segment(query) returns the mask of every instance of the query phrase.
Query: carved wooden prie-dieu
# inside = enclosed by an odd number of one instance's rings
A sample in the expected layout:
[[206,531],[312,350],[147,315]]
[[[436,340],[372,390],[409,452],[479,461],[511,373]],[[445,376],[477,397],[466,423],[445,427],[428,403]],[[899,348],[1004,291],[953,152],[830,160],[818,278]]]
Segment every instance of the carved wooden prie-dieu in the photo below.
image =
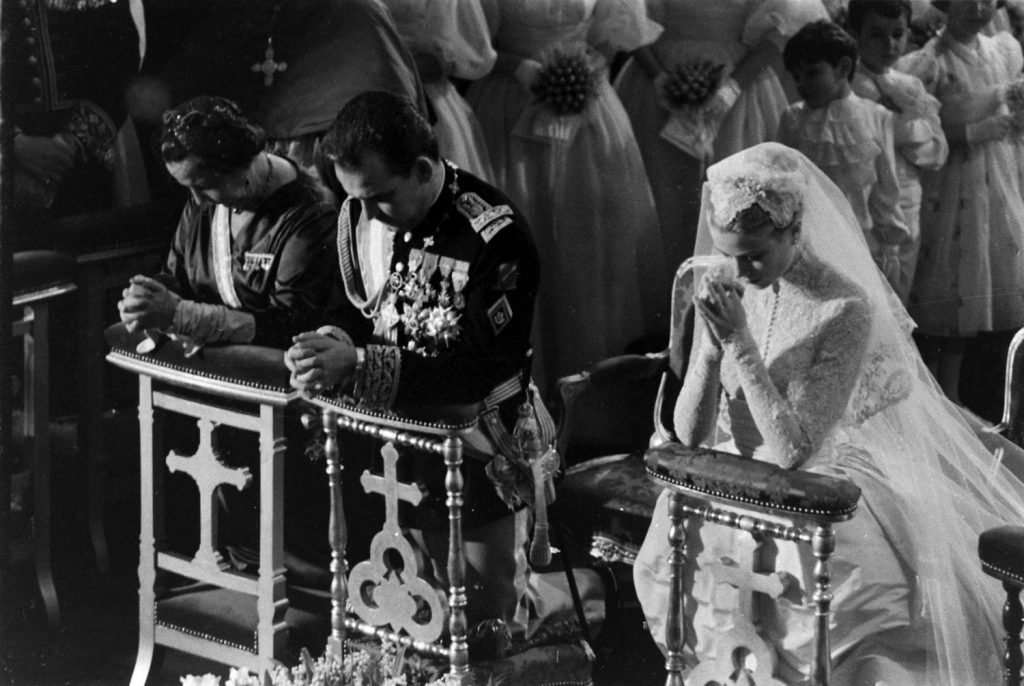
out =
[[[286,656],[290,623],[296,621],[286,596],[283,538],[283,483],[285,448],[284,415],[298,395],[287,386],[288,374],[279,351],[249,345],[206,349],[199,356],[185,357],[182,342],[165,340],[151,355],[136,351],[139,336],[108,354],[108,361],[139,376],[140,486],[139,648],[131,685],[143,686],[168,647],[234,666],[244,666],[257,673],[270,669]],[[259,435],[259,572],[253,575],[232,571],[218,552],[216,490],[220,488],[243,489],[254,487],[248,468],[229,468],[221,462],[215,435],[222,426]],[[199,491],[199,544],[192,554],[170,549],[166,543],[164,510],[165,476],[169,471],[187,474]],[[192,419],[198,429],[199,443],[192,455],[179,454],[169,447],[165,416],[173,414]],[[168,572],[199,582],[178,591],[161,592],[160,577]]]
[[[421,421],[373,411],[324,398],[312,400],[320,408],[331,497],[332,601],[330,650],[340,651],[349,631],[388,640],[421,653],[448,658],[452,683],[469,683],[471,679],[468,656],[465,583],[466,565],[462,525],[462,485],[463,437],[475,427],[475,417],[456,423]],[[403,449],[436,454],[439,468],[446,469],[445,484],[449,514],[448,594],[421,577],[412,548],[401,532],[398,521],[399,499],[416,505],[422,496],[416,485],[398,483],[395,468]],[[369,559],[358,564],[347,574],[343,555],[347,544],[347,527],[343,513],[341,483],[344,458],[344,442],[338,432],[350,432],[370,436],[383,441],[384,475],[362,474],[361,481],[366,490],[384,495],[386,516],[383,528],[373,539]],[[359,619],[345,615],[346,603],[350,603]],[[440,642],[446,623],[449,637],[447,646]],[[402,563],[400,568],[391,562],[394,558],[396,552]]]
[[[850,519],[855,513],[861,490],[850,481],[800,470],[787,470],[771,464],[708,449],[691,449],[674,442],[649,450],[645,458],[649,476],[669,490],[669,530],[671,581],[667,631],[667,686],[682,686],[686,661],[682,652],[686,641],[683,603],[686,592],[684,573],[688,554],[684,526],[687,516],[749,532],[757,540],[771,539],[788,540],[811,546],[816,562],[814,570],[815,587],[810,597],[815,606],[815,638],[811,666],[811,684],[827,686],[831,675],[829,620],[833,598],[828,563],[836,545],[832,525]],[[704,660],[686,677],[691,686],[729,682],[744,655],[753,655],[756,666],[750,678],[759,686],[775,686],[779,683],[771,677],[775,662],[773,650],[757,634],[752,623],[737,623],[714,661]],[[783,587],[776,575],[755,572],[757,552],[749,559],[711,569],[717,581],[736,587],[747,618],[751,617],[752,595],[756,591],[777,599]],[[791,524],[780,523],[779,518],[791,520]]]

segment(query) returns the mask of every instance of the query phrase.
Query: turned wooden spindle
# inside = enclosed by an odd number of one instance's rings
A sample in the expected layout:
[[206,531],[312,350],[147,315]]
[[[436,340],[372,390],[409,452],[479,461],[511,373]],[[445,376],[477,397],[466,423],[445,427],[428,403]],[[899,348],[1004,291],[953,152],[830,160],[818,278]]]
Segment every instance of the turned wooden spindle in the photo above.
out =
[[835,537],[831,525],[826,523],[816,526],[811,542],[813,554],[816,560],[814,568],[815,588],[812,599],[815,604],[815,641],[812,656],[812,683],[816,686],[829,686],[831,675],[831,659],[829,633],[830,608],[833,597],[828,561],[835,549]]
[[670,524],[668,538],[671,551],[670,556],[670,589],[668,615],[666,626],[666,644],[667,648],[666,667],[667,673],[666,686],[684,686],[682,672],[687,667],[683,652],[685,645],[685,627],[684,604],[685,585],[684,578],[687,552],[686,547],[684,496],[675,492],[669,492],[668,511]]
[[322,425],[325,436],[326,473],[328,477],[330,497],[329,530],[329,537],[331,548],[330,570],[332,575],[331,590],[331,635],[326,646],[329,652],[339,658],[343,655],[343,649],[346,637],[345,612],[348,594],[344,554],[347,543],[347,528],[344,516],[341,483],[342,466],[339,453],[337,416],[333,410],[325,409],[321,413]]
[[1022,634],[1024,627],[1024,612],[1021,605],[1020,595],[1021,587],[1016,583],[1009,581],[1004,581],[1003,586],[1006,593],[1006,599],[1002,612],[1002,622],[1005,633],[1004,642],[1005,647],[1004,660],[1004,675],[1003,682],[1004,686],[1020,686],[1024,681],[1021,673],[1024,666],[1024,655],[1021,650]]
[[449,620],[451,677],[459,684],[470,683],[467,634],[468,630],[466,614],[467,597],[465,584],[466,566],[462,526],[462,515],[464,478],[461,473],[462,455],[462,440],[456,437],[447,437],[444,442],[443,454],[447,470],[445,482],[450,528],[448,563],[450,616]]

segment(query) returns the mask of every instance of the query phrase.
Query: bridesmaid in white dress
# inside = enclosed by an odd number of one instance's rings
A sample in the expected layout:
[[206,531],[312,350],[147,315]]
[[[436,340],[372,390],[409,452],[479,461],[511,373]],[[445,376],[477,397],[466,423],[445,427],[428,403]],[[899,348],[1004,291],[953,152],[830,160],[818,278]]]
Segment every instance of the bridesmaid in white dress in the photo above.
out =
[[[665,28],[656,43],[640,48],[624,66],[615,85],[632,122],[657,205],[668,260],[676,265],[692,254],[705,165],[772,138],[788,100],[772,64],[781,64],[779,56],[787,38],[809,21],[828,18],[824,5],[816,0],[646,0],[650,17]],[[672,115],[659,98],[654,81],[679,65],[695,58],[726,66],[722,87],[730,77],[739,89],[735,102],[723,113],[711,152],[706,158],[696,157],[662,137],[661,132]]]
[[[629,120],[608,80],[607,61],[617,51],[631,50],[655,39],[660,29],[646,18],[643,5],[633,0],[491,0],[487,8],[498,56],[494,72],[472,85],[467,97],[480,119],[495,170],[497,186],[508,193],[529,219],[543,260],[535,345],[541,363],[534,368],[547,391],[559,376],[576,372],[604,357],[622,352],[632,340],[667,327],[670,272],[664,261],[653,198]],[[586,48],[590,60],[593,89],[581,113],[560,115],[537,98],[531,89],[541,72],[543,62],[556,49],[576,53]]]
[[1024,60],[1019,43],[1008,33],[984,35],[996,9],[995,0],[978,3],[947,3],[947,27],[921,49],[900,59],[900,69],[918,77],[941,104],[940,115],[950,151],[944,168],[922,175],[921,253],[908,307],[923,333],[941,343],[941,351],[929,356],[930,365],[949,396],[958,401],[961,360],[971,340],[981,332],[1010,332],[1024,325],[1024,149],[1017,117],[1009,109],[1011,85],[1020,79]]
[[494,177],[481,130],[475,114],[449,79],[477,80],[486,75],[494,66],[496,54],[491,45],[487,20],[478,0],[385,0],[400,35],[413,55],[429,103],[436,117],[434,128],[439,144],[441,155],[484,180],[493,183]]

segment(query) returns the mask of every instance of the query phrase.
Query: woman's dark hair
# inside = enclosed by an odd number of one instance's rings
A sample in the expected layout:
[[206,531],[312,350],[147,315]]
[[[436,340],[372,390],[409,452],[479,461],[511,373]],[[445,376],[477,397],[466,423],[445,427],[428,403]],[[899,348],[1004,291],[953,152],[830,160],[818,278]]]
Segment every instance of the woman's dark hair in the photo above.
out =
[[201,169],[221,174],[227,174],[247,166],[265,146],[265,136],[261,129],[251,124],[243,117],[239,108],[233,101],[222,97],[200,96],[189,100],[164,113],[160,149],[163,160],[167,163],[181,161],[191,155],[197,158]]
[[837,67],[844,56],[850,58],[851,66],[849,77],[852,81],[854,69],[857,63],[858,49],[856,41],[839,25],[827,20],[819,20],[805,25],[788,40],[783,51],[784,67],[792,73],[801,65],[824,61],[833,67]]
[[853,31],[859,33],[867,17],[873,13],[888,19],[897,19],[904,15],[909,28],[912,17],[912,6],[910,0],[850,0],[847,9],[847,17],[846,24]]
[[333,163],[349,167],[360,165],[366,153],[375,153],[381,156],[392,173],[405,176],[411,172],[418,157],[425,156],[434,160],[440,160],[437,140],[430,125],[409,98],[387,91],[367,91],[353,98],[340,111],[320,144],[320,154]]

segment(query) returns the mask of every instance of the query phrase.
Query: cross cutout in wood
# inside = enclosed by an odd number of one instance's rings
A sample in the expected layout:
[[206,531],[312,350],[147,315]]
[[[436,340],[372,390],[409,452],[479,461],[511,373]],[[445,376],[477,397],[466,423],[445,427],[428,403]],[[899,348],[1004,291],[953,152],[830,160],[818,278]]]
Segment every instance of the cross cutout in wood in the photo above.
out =
[[223,465],[212,446],[213,421],[205,419],[196,419],[199,430],[199,444],[193,456],[184,456],[170,450],[166,459],[167,468],[173,473],[180,471],[189,475],[195,482],[199,492],[200,516],[200,542],[193,559],[196,563],[213,571],[219,571],[221,567],[221,558],[216,549],[216,508],[214,490],[222,484],[234,485],[240,491],[248,487],[252,481],[252,474],[248,468],[231,468]]
[[419,484],[405,484],[397,481],[397,462],[400,457],[392,442],[387,442],[381,449],[384,471],[383,476],[375,475],[367,470],[361,476],[360,481],[366,493],[381,493],[385,499],[385,521],[383,529],[391,533],[399,532],[398,505],[400,500],[404,500],[418,506],[424,495]]
[[264,60],[251,65],[251,70],[255,73],[262,73],[264,76],[264,85],[268,87],[272,85],[274,81],[274,76],[276,72],[282,72],[286,70],[288,66],[286,62],[282,61],[275,61],[275,55],[273,45],[272,38],[268,38],[267,45],[264,56]]

